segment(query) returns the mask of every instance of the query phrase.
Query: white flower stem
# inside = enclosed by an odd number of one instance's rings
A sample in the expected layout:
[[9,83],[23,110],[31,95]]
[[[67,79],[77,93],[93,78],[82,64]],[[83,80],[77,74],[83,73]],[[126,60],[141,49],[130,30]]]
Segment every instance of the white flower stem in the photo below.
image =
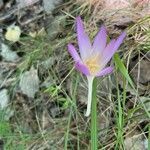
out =
[[94,77],[92,76],[87,76],[88,84],[88,98],[87,109],[85,115],[87,118],[90,114],[91,110],[92,96],[93,84]]

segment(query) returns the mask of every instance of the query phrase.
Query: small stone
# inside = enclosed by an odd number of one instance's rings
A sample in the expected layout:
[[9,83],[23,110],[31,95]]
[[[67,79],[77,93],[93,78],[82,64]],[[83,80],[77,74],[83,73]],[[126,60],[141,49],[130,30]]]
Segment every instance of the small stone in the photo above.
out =
[[47,59],[46,60],[41,62],[40,67],[41,65],[42,69],[45,69],[46,70],[51,68],[53,66],[51,65],[55,65],[54,64],[57,59],[54,55],[53,57],[51,57]]
[[62,2],[62,0],[43,0],[43,4],[44,10],[48,13],[50,13],[54,10],[56,6]]
[[17,0],[18,4],[18,8],[24,8],[32,5],[38,2],[40,0]]
[[128,137],[124,140],[125,148],[127,150],[146,150],[145,140],[142,134],[138,133],[137,134],[135,130],[135,134],[129,137]]
[[4,0],[0,0],[0,10],[2,8],[4,4],[3,1]]
[[16,62],[19,57],[15,51],[10,50],[10,48],[6,45],[2,43],[1,46],[1,52],[0,53],[3,58],[7,61]]
[[39,89],[39,81],[38,74],[37,70],[32,67],[31,68],[30,70],[23,73],[21,77],[19,85],[23,94],[27,95],[29,98],[34,98],[34,97],[37,91],[38,93]]
[[9,100],[8,90],[7,89],[4,89],[0,90],[0,109],[3,109],[7,107]]

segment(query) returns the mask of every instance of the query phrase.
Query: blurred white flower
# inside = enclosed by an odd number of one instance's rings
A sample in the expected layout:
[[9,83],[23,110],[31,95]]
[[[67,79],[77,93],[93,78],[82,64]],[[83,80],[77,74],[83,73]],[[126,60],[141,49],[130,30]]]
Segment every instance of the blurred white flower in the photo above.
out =
[[21,33],[21,30],[19,26],[12,25],[8,27],[7,30],[6,35],[5,33],[5,38],[10,41],[15,42],[19,41]]

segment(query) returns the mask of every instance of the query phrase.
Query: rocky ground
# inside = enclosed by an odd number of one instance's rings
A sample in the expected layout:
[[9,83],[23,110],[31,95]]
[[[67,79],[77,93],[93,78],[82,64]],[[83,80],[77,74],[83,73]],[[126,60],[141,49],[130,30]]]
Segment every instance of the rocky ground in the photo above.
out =
[[[0,0],[0,149],[13,150],[75,150],[80,149],[85,150],[89,149],[90,145],[89,141],[90,137],[90,118],[84,117],[87,101],[87,82],[84,76],[83,76],[73,68],[73,62],[67,51],[67,43],[72,42],[77,43],[75,29],[75,17],[80,15],[83,19],[87,30],[92,40],[99,28],[103,24],[105,25],[111,38],[117,37],[122,31],[126,30],[127,36],[124,42],[118,51],[117,59],[113,58],[110,63],[115,65],[115,71],[111,75],[98,79],[97,95],[98,103],[99,148],[100,149],[113,149],[117,146],[118,149],[132,150],[148,150],[148,137],[150,137],[150,46],[150,4],[149,0],[138,0],[128,1],[116,0],[108,1],[86,0]],[[124,139],[122,145],[117,143],[118,139],[119,127],[121,128]],[[119,116],[121,115],[121,126],[117,125]],[[118,109],[119,102],[121,105],[121,114]]]

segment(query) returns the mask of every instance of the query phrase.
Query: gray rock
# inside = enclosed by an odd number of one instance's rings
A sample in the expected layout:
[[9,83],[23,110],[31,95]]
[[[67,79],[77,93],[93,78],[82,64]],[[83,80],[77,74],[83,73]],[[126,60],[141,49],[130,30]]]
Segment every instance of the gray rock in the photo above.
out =
[[0,10],[2,8],[4,4],[3,1],[4,0],[0,0]]
[[2,43],[1,45],[1,49],[0,54],[3,58],[4,59],[7,61],[16,62],[19,57],[15,51],[10,50],[10,48],[6,45]]
[[16,0],[18,4],[18,8],[22,8],[27,7],[34,4],[38,2],[40,0]]
[[147,144],[146,146],[145,140],[142,134],[138,133],[139,134],[136,134],[126,138],[124,141],[125,147],[126,150],[146,150]]
[[3,109],[7,107],[9,100],[8,90],[7,89],[4,89],[0,90],[0,109]]
[[62,0],[43,0],[43,4],[44,10],[48,13],[50,13],[54,10],[56,6],[62,2]]
[[21,77],[19,85],[22,92],[22,93],[26,95],[30,98],[34,98],[35,94],[35,93],[39,91],[39,80],[37,70],[32,67],[29,71],[24,72]]
[[41,61],[40,67],[41,65],[42,69],[46,70],[51,68],[53,66],[51,65],[55,65],[54,64],[57,59],[54,55],[53,57],[51,57],[46,60],[42,62]]

